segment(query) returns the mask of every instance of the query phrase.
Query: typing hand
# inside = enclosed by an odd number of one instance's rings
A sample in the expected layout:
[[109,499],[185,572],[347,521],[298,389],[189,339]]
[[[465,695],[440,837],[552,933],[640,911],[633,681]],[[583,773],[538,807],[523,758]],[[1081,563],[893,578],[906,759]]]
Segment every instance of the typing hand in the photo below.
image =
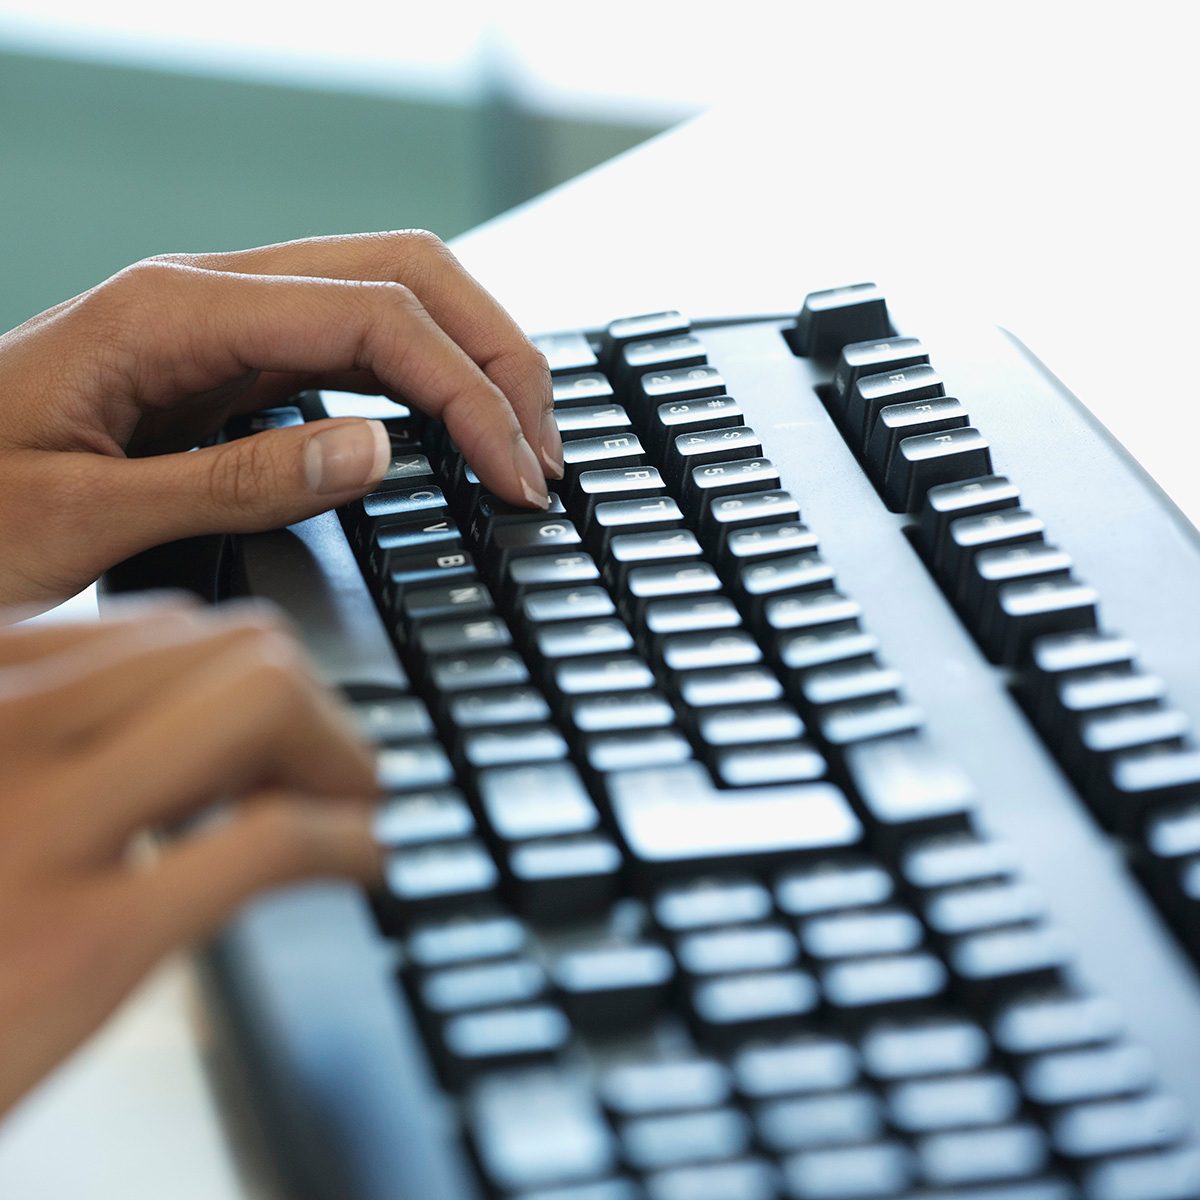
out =
[[546,505],[545,473],[561,476],[561,442],[552,415],[546,362],[498,304],[464,271],[440,240],[422,231],[306,240],[228,254],[174,255],[146,260],[0,337],[0,602],[44,607],[79,590],[112,564],[153,544],[193,534],[269,530],[363,495],[386,469],[389,453],[383,426],[360,420],[324,421],[183,454],[220,428],[228,416],[275,404],[301,388],[315,386],[400,395],[411,405],[440,418],[488,488],[515,504]]
[[[371,880],[381,868],[370,830],[369,806],[375,791],[374,761],[335,700],[317,685],[279,621],[259,607],[233,606],[214,616],[178,602],[132,605],[118,619],[86,625],[19,626],[0,630],[0,1026],[0,1113],[94,1029],[159,957],[212,931],[245,897],[265,887],[306,876],[341,876]],[[176,840],[157,858],[130,859],[130,841],[139,830],[196,815],[219,796],[231,801],[223,817]]]

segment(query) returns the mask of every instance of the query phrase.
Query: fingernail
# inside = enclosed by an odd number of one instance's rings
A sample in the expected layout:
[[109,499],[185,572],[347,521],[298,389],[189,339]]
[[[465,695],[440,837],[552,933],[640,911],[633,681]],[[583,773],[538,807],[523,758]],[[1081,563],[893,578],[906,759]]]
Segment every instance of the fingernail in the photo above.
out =
[[307,442],[304,452],[304,474],[309,487],[315,494],[335,494],[362,489],[382,478],[391,459],[391,447],[386,429],[378,420],[343,422],[319,433]]
[[549,499],[542,469],[530,445],[523,436],[519,436],[514,451],[514,465],[521,482],[522,492],[530,505],[545,509],[549,508]]
[[553,412],[549,409],[543,416],[541,426],[541,442],[542,458],[546,471],[552,478],[561,479],[564,473],[562,439]]

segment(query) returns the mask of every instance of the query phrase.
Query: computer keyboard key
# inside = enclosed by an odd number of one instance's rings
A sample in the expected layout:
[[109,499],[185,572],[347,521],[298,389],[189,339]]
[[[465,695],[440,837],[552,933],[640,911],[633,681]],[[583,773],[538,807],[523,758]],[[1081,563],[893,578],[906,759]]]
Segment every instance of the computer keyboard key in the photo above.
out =
[[863,742],[892,739],[901,735],[911,735],[919,733],[925,724],[925,716],[920,708],[895,696],[891,695],[821,709],[816,722],[823,740],[832,748],[839,750]]
[[507,624],[502,618],[487,613],[471,617],[443,619],[425,623],[413,632],[411,644],[415,652],[427,657],[470,653],[477,650],[500,649],[512,645],[512,636]]
[[1200,1152],[1190,1147],[1161,1153],[1124,1156],[1090,1166],[1082,1175],[1087,1196],[1100,1200],[1190,1200],[1200,1194]]
[[993,627],[997,661],[1016,666],[1027,659],[1031,642],[1044,634],[1073,632],[1096,627],[1099,595],[1091,586],[1068,579],[1039,579],[1026,582],[1006,584],[999,589],[996,600],[997,609]]
[[692,748],[687,738],[676,729],[666,727],[615,734],[595,734],[584,738],[584,756],[591,771],[599,775],[655,767],[667,767],[686,762],[692,758]]
[[519,605],[522,620],[534,624],[561,622],[587,618],[603,618],[613,616],[616,610],[608,591],[601,586],[584,586],[570,589],[550,589],[527,592]]
[[920,894],[960,885],[1001,881],[1012,878],[1019,870],[1019,858],[1013,848],[1006,843],[984,839],[971,832],[935,836],[909,845],[900,860],[900,873],[909,887]]
[[445,709],[449,721],[457,730],[465,730],[512,725],[532,724],[546,721],[550,715],[550,708],[541,692],[529,687],[515,687],[476,691],[464,691],[455,693],[446,700]]
[[407,961],[417,968],[428,970],[519,955],[526,948],[528,937],[525,927],[514,917],[507,915],[460,916],[415,925],[404,943]]
[[392,793],[421,790],[454,782],[454,769],[441,745],[431,741],[384,747],[376,756],[376,774],[380,791]]
[[611,841],[601,836],[584,835],[575,837],[532,841],[515,846],[508,854],[507,867],[517,907],[529,916],[548,921],[567,921],[603,910],[616,895],[622,864],[621,854]]
[[[693,568],[667,568],[681,588],[696,587],[696,593],[677,592],[678,598],[655,599],[645,603],[642,614],[645,631],[649,635],[663,637],[684,633],[736,629],[742,624],[741,614],[730,599],[712,593],[720,589],[708,585],[718,582],[707,564],[698,564]],[[630,592],[636,594],[644,582],[644,577],[634,578],[638,571],[630,576]],[[661,572],[663,568],[645,568],[646,572]],[[660,582],[667,578],[664,574],[657,577]]]
[[746,1117],[732,1108],[719,1108],[686,1113],[642,1117],[622,1122],[620,1136],[624,1160],[634,1169],[646,1172],[690,1164],[712,1162],[738,1157],[750,1149],[751,1131]]
[[785,703],[776,703],[700,710],[694,716],[696,735],[705,746],[712,748],[749,745],[754,746],[777,742],[790,742],[803,737],[806,731],[804,722],[794,708]]
[[694,984],[690,998],[694,1017],[702,1039],[725,1043],[739,1043],[749,1038],[794,1030],[798,1022],[816,1010],[820,999],[816,983],[808,972],[792,969],[713,978]]
[[887,1094],[887,1106],[890,1123],[899,1130],[910,1135],[1002,1124],[1018,1117],[1021,1105],[1020,1094],[1011,1079],[996,1072],[983,1072],[947,1078],[904,1082],[892,1087]]
[[717,706],[760,703],[783,699],[783,688],[774,672],[764,667],[751,667],[693,671],[676,676],[672,682],[683,705],[688,708],[704,708]]
[[772,903],[770,895],[760,883],[744,876],[706,878],[665,888],[656,893],[652,905],[653,916],[658,925],[668,933],[680,933],[708,927],[759,922],[771,915]]
[[651,1174],[645,1180],[648,1200],[779,1200],[777,1173],[772,1165],[760,1159],[741,1158],[733,1161],[676,1168]]
[[372,827],[376,841],[385,848],[394,849],[472,837],[475,832],[475,820],[461,792],[453,788],[441,788],[436,790],[420,791],[384,801],[374,812]]
[[889,906],[813,917],[803,922],[800,928],[801,943],[807,956],[820,962],[845,958],[904,953],[919,949],[924,936],[921,924],[912,913],[900,908]]
[[921,1174],[929,1184],[948,1188],[969,1185],[1022,1179],[1037,1175],[1049,1164],[1049,1149],[1043,1132],[1032,1124],[1016,1123],[987,1129],[932,1134],[918,1141],[916,1151]]
[[687,1058],[676,1060],[630,1062],[611,1067],[599,1079],[599,1095],[606,1109],[618,1117],[633,1117],[661,1113],[711,1108],[725,1104],[730,1099],[732,1088],[730,1072],[721,1062],[706,1058]]
[[691,367],[652,372],[641,376],[633,390],[635,407],[644,412],[653,411],[659,404],[722,395],[726,393],[725,382],[719,370],[711,365],[698,365]]
[[1007,507],[996,510],[956,517],[948,524],[942,546],[941,581],[950,598],[958,603],[964,600],[974,572],[973,567],[977,554],[990,548],[1045,542],[1045,525],[1041,519],[1021,508]]
[[627,533],[614,535],[609,544],[609,553],[604,563],[605,579],[613,589],[623,588],[631,570],[648,565],[678,563],[699,559],[702,553],[701,546],[690,529],[669,529],[662,531],[643,533]]
[[449,552],[461,548],[463,544],[460,530],[452,520],[435,517],[401,522],[378,522],[372,528],[364,543],[368,556],[368,568],[382,575],[395,558],[407,555],[418,555]]
[[762,652],[756,640],[740,629],[720,629],[667,635],[657,642],[658,657],[668,671],[683,671],[752,665],[762,661]]
[[1140,827],[1150,809],[1172,802],[1200,798],[1200,749],[1165,749],[1116,756],[1109,770],[1112,826],[1120,832],[1131,832]]
[[1047,580],[1061,582],[1069,579],[1075,563],[1070,555],[1054,546],[1040,543],[996,547],[982,550],[974,558],[966,580],[962,610],[969,626],[985,650],[995,655],[1000,649],[998,595],[1006,584]]
[[471,508],[469,521],[464,524],[468,537],[476,546],[477,551],[490,552],[495,532],[503,526],[532,523],[543,519],[566,515],[562,499],[554,492],[549,492],[549,506],[544,510],[535,510],[510,504],[488,493],[481,492],[476,498]]
[[573,588],[584,584],[597,583],[600,578],[600,570],[591,555],[582,553],[557,554],[514,559],[507,568],[506,577],[510,595],[517,599],[521,598],[530,591],[556,587]]
[[404,921],[418,911],[437,908],[470,907],[493,896],[499,881],[498,871],[491,857],[481,843],[473,840],[464,840],[406,849],[389,854],[385,866],[385,880],[379,901],[390,926],[394,920]]
[[598,503],[644,499],[665,496],[666,486],[657,467],[640,465],[622,467],[585,470],[580,473],[568,498],[571,510],[586,525]]
[[495,767],[478,772],[477,785],[482,813],[492,833],[502,842],[513,843],[532,839],[590,832],[599,826],[599,815],[574,766],[566,761],[525,766]]
[[524,662],[516,653],[506,650],[487,650],[436,658],[429,664],[429,678],[436,691],[447,693],[462,692],[491,687],[504,687],[529,683],[529,674]]
[[579,405],[555,409],[554,418],[561,437],[565,441],[573,438],[605,436],[612,431],[624,432],[632,429],[632,423],[626,410],[618,404]]
[[604,784],[613,818],[638,870],[652,874],[710,869],[715,866],[760,865],[785,856],[855,845],[861,836],[861,826],[839,789],[827,783],[725,790],[715,787],[707,771],[696,762],[668,768],[625,772],[608,776]]
[[743,411],[735,399],[728,395],[710,395],[658,404],[650,418],[647,440],[652,454],[661,457],[679,434],[693,430],[705,430],[743,425],[745,420]]
[[478,579],[471,554],[462,550],[454,550],[446,552],[404,555],[390,559],[379,571],[385,607],[393,611],[397,610],[406,589],[451,584],[466,584],[474,582]]
[[604,403],[613,399],[614,393],[608,378],[604,374],[594,371],[587,371],[571,374],[562,374],[552,379],[552,393],[553,403],[556,410],[565,410],[573,407]]
[[878,1099],[864,1088],[821,1095],[781,1099],[760,1105],[755,1109],[754,1118],[759,1140],[772,1152],[778,1154],[868,1142],[885,1132]]
[[801,675],[796,689],[804,703],[817,708],[888,696],[899,696],[903,683],[902,676],[895,669],[883,667],[872,661],[861,663],[838,664],[813,669]]
[[738,1051],[733,1057],[732,1067],[738,1092],[748,1100],[760,1100],[802,1093],[817,1092],[823,1093],[847,1087],[859,1079],[858,1058],[852,1046],[843,1040],[822,1035],[799,1035],[776,1041],[755,1042]]
[[621,692],[589,696],[573,701],[569,706],[569,720],[576,730],[582,734],[625,732],[665,728],[675,722],[675,712],[669,702],[657,690],[649,689],[645,691]]
[[[651,607],[661,600],[682,597],[711,597],[719,603],[722,598],[712,596],[721,590],[720,580],[710,565],[698,559],[689,558],[682,561],[665,563],[658,565],[632,567],[626,576],[623,603],[624,610],[637,625],[648,624]],[[669,632],[663,628],[648,630],[653,633]]]
[[650,496],[637,499],[601,502],[594,507],[586,532],[587,544],[600,557],[613,536],[618,534],[647,533],[681,528],[684,523],[683,515],[674,499],[669,496]]
[[874,283],[860,283],[811,293],[806,296],[795,327],[788,338],[795,354],[821,360],[833,359],[849,343],[890,338],[894,332],[890,326],[885,299]]
[[844,764],[862,809],[878,836],[891,845],[939,830],[967,827],[974,804],[974,789],[962,771],[921,737],[912,735],[866,742],[851,746],[844,751]]
[[938,433],[968,425],[969,421],[967,410],[957,398],[943,396],[888,405],[878,411],[864,451],[864,458],[867,471],[878,486],[882,487],[899,443],[905,437]]
[[511,562],[519,557],[527,555],[555,555],[581,544],[581,538],[573,523],[561,517],[548,517],[502,525],[495,529],[490,543],[498,561],[498,572],[502,574]]
[[855,626],[863,612],[859,602],[832,589],[824,588],[805,593],[772,597],[763,604],[763,617],[768,628],[776,632],[791,631],[811,632],[830,626]]
[[828,773],[828,765],[822,755],[810,742],[794,740],[740,748],[728,748],[717,751],[711,755],[714,774],[721,783],[730,788],[754,787],[774,784],[807,783],[825,778]]
[[563,661],[555,665],[553,679],[554,687],[562,696],[567,697],[626,691],[643,691],[656,685],[654,674],[643,658],[632,654],[613,654],[590,656]]
[[558,334],[536,336],[533,340],[535,346],[546,358],[553,378],[581,371],[593,371],[598,365],[597,358],[587,338],[582,333],[566,332]]
[[412,627],[423,622],[455,617],[463,618],[484,616],[494,611],[494,601],[488,588],[480,582],[471,581],[458,584],[444,584],[432,587],[407,589],[400,597],[400,614],[408,626]]
[[[638,437],[631,433],[614,433],[596,437],[571,439],[565,443],[563,449],[565,477],[569,482],[575,480],[584,471],[642,466],[644,451]],[[573,488],[569,493],[569,499],[573,501],[575,493]]]
[[839,422],[844,411],[846,402],[855,383],[864,376],[902,372],[916,366],[929,364],[929,354],[919,339],[914,337],[895,337],[882,340],[868,340],[843,345],[830,385],[831,411]]
[[998,1047],[1006,1054],[1024,1056],[1103,1043],[1118,1037],[1123,1032],[1123,1020],[1119,1009],[1114,1002],[1104,997],[1055,991],[1017,997],[998,1010],[992,1026],[992,1035]]
[[989,443],[978,430],[969,425],[940,432],[913,436],[900,441],[893,456],[884,487],[884,500],[891,511],[913,513],[919,509],[928,490],[935,485],[967,479],[991,473],[992,465]]
[[[486,1178],[496,1188],[511,1192],[591,1180],[607,1175],[616,1167],[614,1141],[590,1090],[581,1080],[565,1072],[534,1071],[483,1078],[468,1093],[465,1105],[466,1124],[476,1156]],[[589,1199],[585,1190],[580,1200],[617,1200],[602,1193]]]
[[419,1003],[426,1012],[442,1017],[483,1008],[497,1008],[539,1000],[547,990],[547,977],[542,967],[531,961],[516,959],[478,963],[449,967],[425,974],[415,989]]
[[376,743],[384,745],[430,737],[435,731],[427,705],[416,696],[390,696],[377,698],[354,705],[353,712],[355,721],[363,736]]
[[1050,985],[1059,982],[1072,957],[1069,944],[1055,927],[1048,925],[1014,927],[967,935],[952,942],[947,951],[948,962],[964,991],[977,1002],[988,1002],[1018,990]]
[[890,900],[893,894],[893,879],[882,866],[869,860],[854,858],[835,858],[822,861],[810,866],[796,868],[779,877],[776,883],[776,900],[782,912],[791,916],[804,917],[846,909],[882,904]]
[[951,521],[963,516],[977,516],[1003,509],[1020,507],[1019,489],[1003,475],[988,475],[934,486],[927,491],[919,516],[918,531],[926,559],[938,574],[942,570],[946,538]]
[[735,583],[738,592],[748,602],[754,619],[770,605],[770,598],[800,592],[830,589],[835,581],[834,567],[817,553],[809,551],[746,564],[738,568]]
[[1154,1082],[1155,1072],[1151,1056],[1139,1046],[1118,1044],[1052,1053],[1035,1058],[1024,1066],[1020,1076],[1023,1092],[1033,1103],[1045,1106],[1060,1106],[1087,1101],[1134,1094],[1147,1090]]
[[951,937],[1009,925],[1031,924],[1046,916],[1046,904],[1041,892],[1032,885],[1011,880],[996,882],[975,883],[946,889],[931,896],[924,905],[924,917],[931,931],[943,937]]
[[781,477],[778,469],[768,458],[754,457],[693,467],[683,478],[680,495],[681,507],[694,516],[700,516],[711,501],[719,496],[762,490],[781,488]]
[[649,1020],[662,1007],[675,973],[674,963],[669,953],[660,946],[644,943],[629,945],[614,945],[572,950],[558,956],[550,967],[551,978],[573,1023],[577,1028],[594,1031],[609,1031]]
[[979,1070],[987,1063],[991,1052],[988,1037],[978,1025],[963,1016],[933,1016],[904,1021],[886,1020],[868,1029],[860,1044],[864,1071],[874,1079],[885,1082],[941,1075],[951,1075]]
[[887,1200],[900,1196],[913,1177],[912,1153],[901,1142],[882,1141],[869,1144],[801,1152],[782,1160],[787,1200]]
[[707,363],[707,355],[703,343],[692,334],[678,334],[670,337],[658,337],[649,340],[626,342],[615,356],[610,371],[619,389],[629,391],[644,374],[702,366]]
[[648,314],[640,314],[611,321],[601,338],[602,348],[601,354],[605,363],[610,363],[621,347],[631,342],[687,334],[691,332],[691,322],[678,311],[669,310]]
[[762,525],[777,525],[781,523],[799,524],[800,507],[791,493],[783,490],[763,490],[754,492],[724,496],[714,499],[703,516],[701,531],[706,541],[713,541],[721,554],[730,532]]
[[880,644],[875,635],[855,628],[836,625],[830,628],[821,628],[814,632],[795,631],[786,633],[775,640],[775,652],[779,662],[784,669],[800,675],[825,668],[855,664],[867,664],[874,661]]
[[675,951],[680,967],[688,976],[698,977],[737,974],[752,971],[776,970],[793,967],[800,955],[796,937],[780,925],[740,925],[689,933],[676,941]]
[[800,522],[785,522],[771,525],[732,528],[726,533],[719,557],[719,567],[728,578],[736,578],[740,567],[745,564],[816,549],[819,543],[816,535]]
[[590,619],[554,622],[539,626],[534,632],[532,640],[537,653],[541,658],[551,661],[597,654],[615,654],[632,650],[634,646],[633,636],[623,621],[615,617],[599,617]]
[[928,364],[919,364],[909,368],[860,376],[848,393],[844,417],[846,437],[853,449],[864,455],[878,415],[884,408],[901,403],[913,403],[945,397],[945,386],[940,374]]
[[1094,1102],[1075,1106],[1059,1113],[1050,1122],[1051,1139],[1058,1154],[1072,1160],[1098,1158],[1167,1148],[1180,1140],[1188,1131],[1186,1117],[1180,1105],[1172,1098],[1159,1095],[1149,1095],[1141,1097]]
[[666,476],[669,486],[676,490],[698,469],[727,462],[734,462],[761,455],[763,448],[758,434],[751,427],[741,424],[722,428],[708,428],[680,433],[669,439],[665,450]]
[[821,990],[827,1003],[834,1012],[860,1020],[867,1016],[890,1014],[905,1005],[925,1006],[945,993],[948,980],[946,969],[939,959],[928,953],[916,952],[837,961],[820,969]]

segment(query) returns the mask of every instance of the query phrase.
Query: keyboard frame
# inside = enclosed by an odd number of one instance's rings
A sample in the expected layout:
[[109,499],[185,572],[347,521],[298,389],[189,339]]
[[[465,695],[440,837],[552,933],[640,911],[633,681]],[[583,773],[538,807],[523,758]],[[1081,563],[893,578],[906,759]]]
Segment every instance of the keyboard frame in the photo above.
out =
[[[838,576],[839,587],[862,603],[865,626],[878,636],[885,659],[903,673],[908,694],[926,713],[932,738],[969,773],[979,792],[980,827],[1016,847],[1026,877],[1046,894],[1049,910],[1077,947],[1080,978],[1122,1006],[1132,1039],[1151,1050],[1164,1091],[1179,1098],[1200,1127],[1200,976],[1030,725],[1009,690],[1010,673],[987,662],[903,531],[914,519],[889,512],[813,391],[831,372],[791,353],[779,332],[787,320],[750,317],[693,322],[733,395],[739,399]],[[456,1144],[456,1116],[439,1089],[394,973],[398,953],[378,935],[365,899],[348,884],[297,887],[252,903],[206,953],[204,976],[290,1192],[307,1200],[472,1200],[482,1194]],[[1098,588],[1104,626],[1134,638],[1146,667],[1164,677],[1174,705],[1200,720],[1200,638],[1194,638],[1194,598],[1200,594],[1200,537],[1150,477],[1026,347],[1006,331],[917,328],[937,368],[992,446],[994,467],[1019,486],[1025,506],[1046,520],[1049,540],[1074,556],[1079,577]],[[330,683],[386,682],[395,656],[335,515],[325,514],[284,531],[237,538],[234,589],[272,598],[288,611]],[[165,586],[178,580],[178,560],[166,571],[130,563],[115,586]],[[1162,563],[1171,563],[1171,579],[1160,580]]]

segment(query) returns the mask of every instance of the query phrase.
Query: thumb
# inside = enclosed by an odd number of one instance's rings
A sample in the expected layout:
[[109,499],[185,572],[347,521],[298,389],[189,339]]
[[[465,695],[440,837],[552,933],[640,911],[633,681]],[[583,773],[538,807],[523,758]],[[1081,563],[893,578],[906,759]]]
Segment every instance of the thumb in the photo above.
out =
[[380,421],[349,418],[311,422],[303,426],[266,431],[225,444],[194,451],[136,459],[92,458],[94,514],[100,520],[86,522],[111,563],[164,541],[203,534],[256,532],[281,527],[360,497],[384,476],[392,457],[387,430]]

